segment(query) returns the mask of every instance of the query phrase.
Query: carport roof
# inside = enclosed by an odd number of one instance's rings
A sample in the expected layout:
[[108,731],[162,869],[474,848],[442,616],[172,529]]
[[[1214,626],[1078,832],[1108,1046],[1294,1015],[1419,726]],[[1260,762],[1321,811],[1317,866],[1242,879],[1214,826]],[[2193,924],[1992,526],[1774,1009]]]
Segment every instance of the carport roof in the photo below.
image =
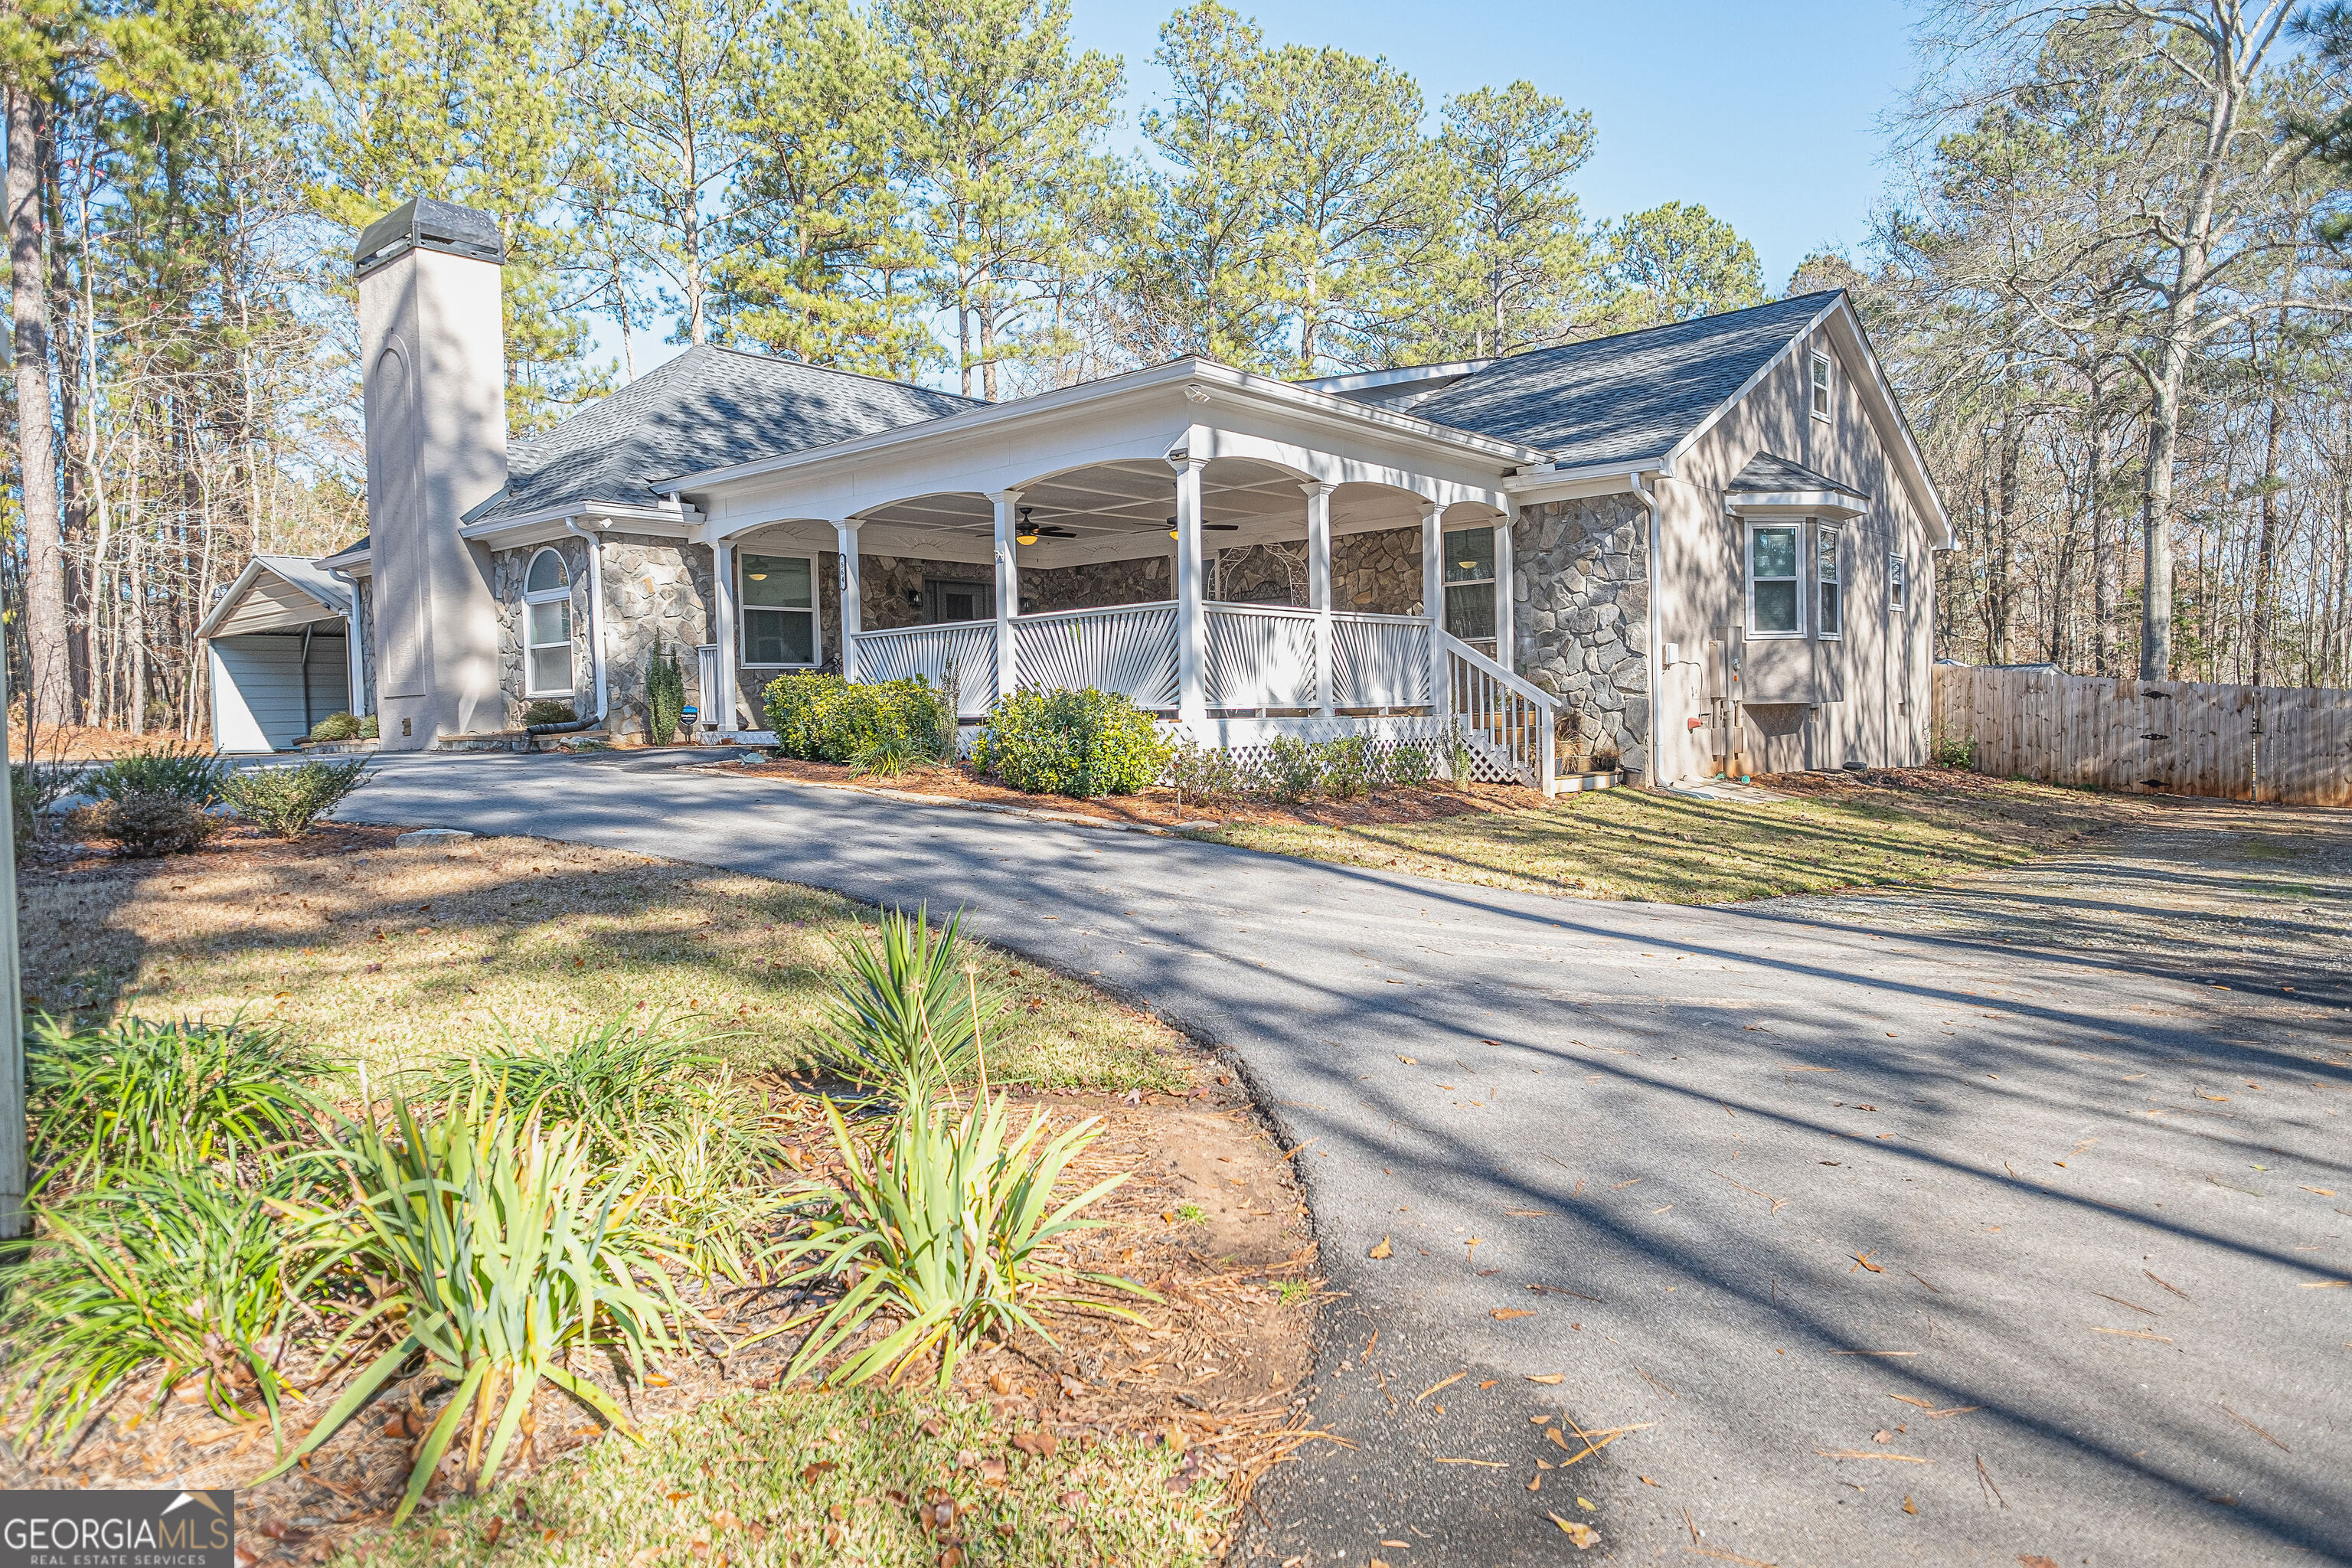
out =
[[198,637],[293,630],[326,618],[347,618],[351,612],[351,595],[347,586],[308,558],[280,554],[256,554],[197,628]]

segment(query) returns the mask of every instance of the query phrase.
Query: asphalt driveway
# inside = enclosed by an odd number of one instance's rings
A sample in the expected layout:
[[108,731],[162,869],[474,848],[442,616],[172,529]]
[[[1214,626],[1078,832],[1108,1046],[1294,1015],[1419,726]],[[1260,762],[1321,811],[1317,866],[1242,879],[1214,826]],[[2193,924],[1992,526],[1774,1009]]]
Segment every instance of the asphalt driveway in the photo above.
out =
[[[1547,900],[1176,841],[909,805],[622,757],[439,757],[386,762],[345,816],[575,839],[817,884],[872,900],[963,905],[987,938],[1132,996],[1238,1061],[1298,1157],[1339,1305],[1327,1321],[1312,1417],[1352,1446],[1314,1445],[1262,1487],[1238,1562],[1483,1565],[1699,1557],[1748,1563],[2248,1564],[2352,1561],[2352,1037],[2339,954],[2352,919],[2352,815],[2263,817],[2263,833],[2074,861],[1988,885],[2022,913],[1861,898],[1700,910]],[[2278,943],[2222,940],[2150,909],[2200,878],[2273,921]],[[1580,1553],[1558,1521],[1598,1532]]]

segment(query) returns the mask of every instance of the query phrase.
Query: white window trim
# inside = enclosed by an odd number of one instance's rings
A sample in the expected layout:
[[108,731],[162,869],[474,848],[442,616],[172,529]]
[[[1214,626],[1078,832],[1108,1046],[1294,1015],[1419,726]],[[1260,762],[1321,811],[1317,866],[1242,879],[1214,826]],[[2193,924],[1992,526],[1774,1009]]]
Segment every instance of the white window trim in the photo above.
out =
[[1808,388],[1808,403],[1813,418],[1825,422],[1834,422],[1834,377],[1832,355],[1815,350],[1811,356]]
[[[825,661],[823,637],[821,585],[817,553],[789,550],[776,551],[739,549],[735,552],[737,640],[736,653],[738,668],[748,670],[808,670],[824,668]],[[798,559],[808,563],[813,603],[806,613],[811,615],[813,659],[807,663],[757,663],[745,657],[751,615],[769,611],[778,607],[751,605],[745,602],[742,590],[746,554],[756,554],[767,560]]]
[[[522,596],[521,630],[524,696],[532,700],[577,697],[577,645],[571,634],[569,613],[566,618],[567,634],[562,643],[532,643],[530,607],[535,605],[559,602],[570,606],[573,590],[571,569],[561,552],[549,545],[534,552],[526,564],[523,581],[527,584],[541,558],[552,555],[565,576],[561,587],[525,592]],[[562,689],[534,689],[532,681],[535,651],[562,646],[566,651],[566,667],[572,679]]]
[[1818,640],[1842,640],[1847,604],[1846,579],[1842,555],[1835,555],[1842,548],[1843,528],[1835,524],[1815,523],[1814,531],[1815,568],[1813,584],[1816,602],[1823,583],[1820,575],[1819,561],[1823,541],[1827,542],[1840,574],[1832,585],[1836,588],[1839,608],[1839,629],[1832,631],[1823,626],[1816,633]]
[[1902,553],[1890,552],[1887,557],[1889,563],[1887,608],[1892,611],[1907,610],[1908,590],[1908,570],[1906,559]]
[[[1805,555],[1802,540],[1806,531],[1803,519],[1747,519],[1743,537],[1742,575],[1745,581],[1746,634],[1748,640],[1799,640],[1808,635],[1807,595],[1803,591]],[[1798,535],[1798,574],[1792,579],[1773,579],[1773,581],[1793,581],[1797,585],[1797,627],[1794,631],[1761,630],[1757,628],[1755,604],[1754,535],[1759,529],[1794,530]]]
[[[1448,591],[1456,588],[1486,588],[1491,596],[1496,581],[1496,572],[1497,563],[1494,547],[1490,542],[1487,575],[1475,578],[1455,579],[1447,576],[1441,566],[1440,599],[1441,625]],[[1460,529],[1441,531],[1441,548],[1445,532],[1469,532],[1483,527],[1493,536],[1499,532],[1499,526],[1491,524],[1468,524]],[[1476,641],[1486,642],[1495,640],[1492,634]]]

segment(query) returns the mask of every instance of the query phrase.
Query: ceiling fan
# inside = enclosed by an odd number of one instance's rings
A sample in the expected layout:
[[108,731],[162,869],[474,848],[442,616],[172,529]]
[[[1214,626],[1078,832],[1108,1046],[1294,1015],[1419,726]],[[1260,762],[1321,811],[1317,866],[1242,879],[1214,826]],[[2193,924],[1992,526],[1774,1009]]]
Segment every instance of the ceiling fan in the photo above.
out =
[[1074,531],[1052,524],[1038,526],[1032,522],[1033,508],[1024,507],[1019,510],[1019,526],[1015,534],[1016,542],[1024,546],[1034,544],[1042,537],[1063,538],[1075,538],[1078,536]]
[[[1227,523],[1223,524],[1204,522],[1199,526],[1205,531],[1239,531],[1240,525]],[[1171,539],[1178,538],[1178,518],[1171,517],[1165,520]]]

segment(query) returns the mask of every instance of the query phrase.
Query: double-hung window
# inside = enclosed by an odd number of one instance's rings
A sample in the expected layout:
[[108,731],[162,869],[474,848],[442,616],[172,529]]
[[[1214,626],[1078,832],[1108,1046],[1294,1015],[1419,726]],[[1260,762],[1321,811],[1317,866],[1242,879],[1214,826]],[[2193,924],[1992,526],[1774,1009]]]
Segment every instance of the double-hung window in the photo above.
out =
[[1842,614],[1843,608],[1840,531],[1830,526],[1820,526],[1816,535],[1816,555],[1818,600],[1817,619],[1818,636],[1826,638],[1842,637]]
[[775,556],[745,553],[740,556],[742,664],[761,667],[811,667],[818,662],[814,560],[805,556]]
[[1833,418],[1832,397],[1832,362],[1829,355],[1817,353],[1811,356],[1811,379],[1810,395],[1811,414],[1816,418],[1827,421]]
[[1888,601],[1890,609],[1900,610],[1906,608],[1907,591],[1907,569],[1906,557],[1896,552],[1888,556]]
[[1794,524],[1750,524],[1748,536],[1748,629],[1751,637],[1801,637],[1803,629],[1800,572],[1801,525]]
[[1496,636],[1495,595],[1496,561],[1494,531],[1492,526],[1446,531],[1444,535],[1444,627],[1452,635],[1465,641],[1492,641]]
[[567,571],[558,550],[542,548],[531,560],[527,570],[523,605],[526,695],[533,698],[572,696],[574,687],[571,614],[571,587]]

